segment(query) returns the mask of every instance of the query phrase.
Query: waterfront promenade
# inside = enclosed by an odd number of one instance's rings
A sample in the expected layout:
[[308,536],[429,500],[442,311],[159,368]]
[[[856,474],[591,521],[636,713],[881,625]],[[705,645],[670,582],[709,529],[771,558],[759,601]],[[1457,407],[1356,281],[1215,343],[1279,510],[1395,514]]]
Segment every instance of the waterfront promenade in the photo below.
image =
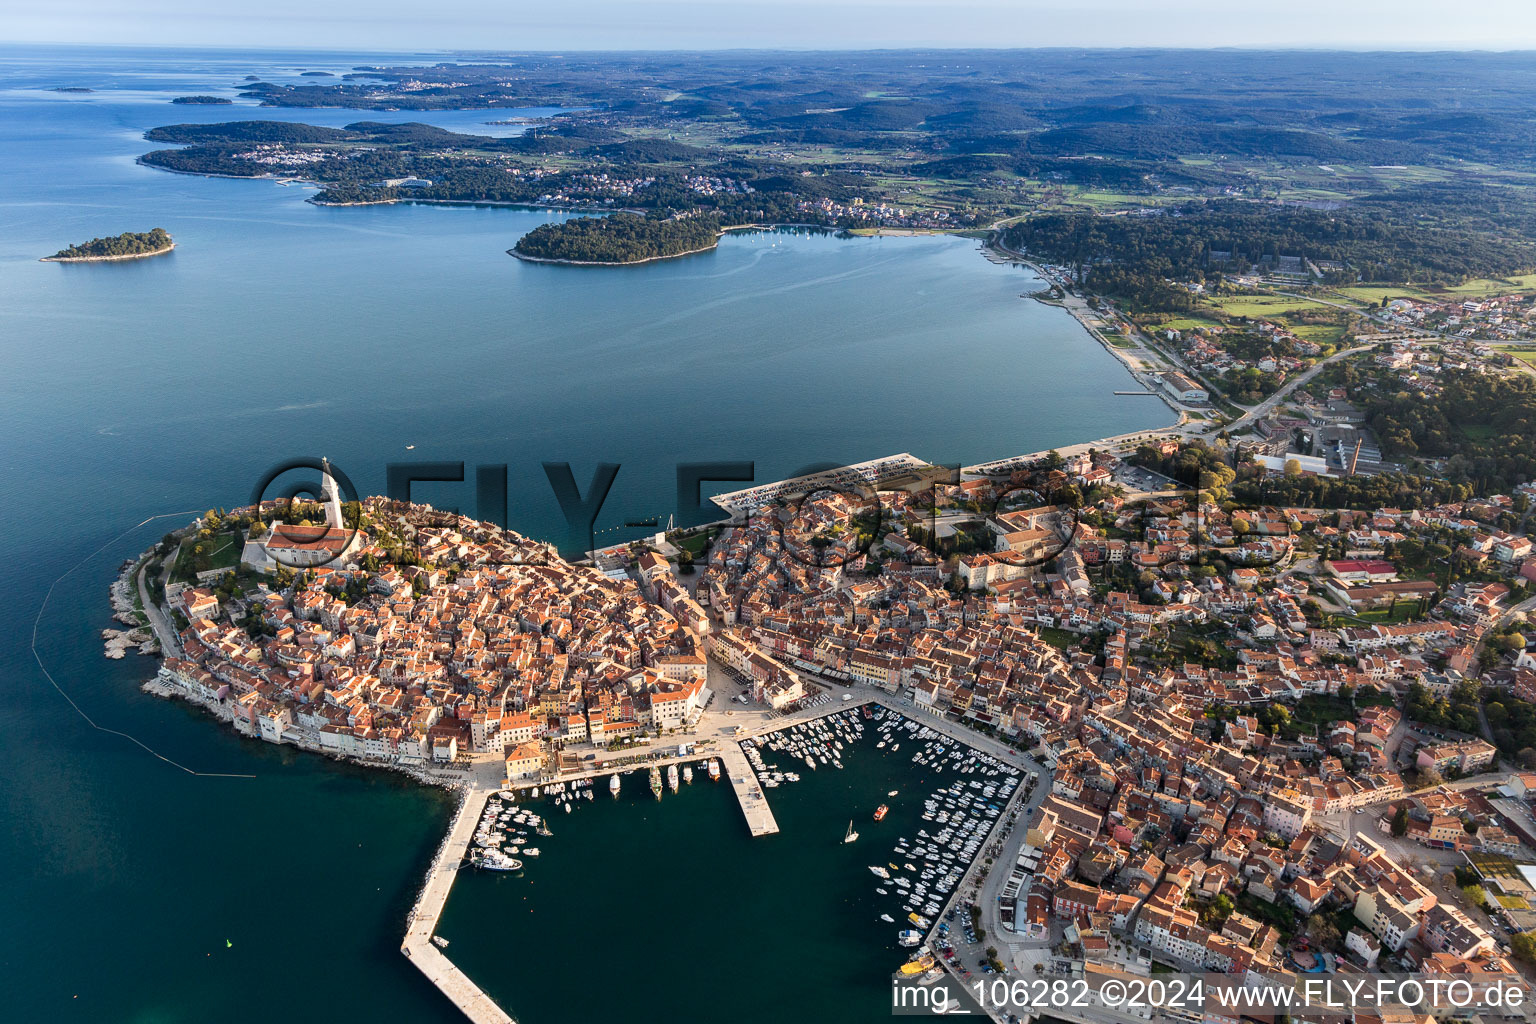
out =
[[471,1020],[479,1024],[516,1024],[511,1018],[432,943],[431,939],[459,869],[467,853],[485,803],[500,788],[491,771],[477,771],[465,794],[448,835],[433,861],[416,904],[408,920],[407,930],[401,950],[425,976]]

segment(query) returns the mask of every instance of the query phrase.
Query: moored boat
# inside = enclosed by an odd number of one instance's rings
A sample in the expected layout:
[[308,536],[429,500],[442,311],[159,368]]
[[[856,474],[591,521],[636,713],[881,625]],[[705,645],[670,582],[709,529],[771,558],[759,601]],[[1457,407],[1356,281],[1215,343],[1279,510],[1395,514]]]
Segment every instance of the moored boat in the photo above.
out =
[[609,788],[612,795],[616,797],[619,795],[621,788],[620,776],[616,773],[610,777]]
[[881,804],[874,813],[873,818],[876,822],[883,820],[889,810],[888,806],[884,804]]
[[718,759],[712,758],[708,760],[707,769],[711,781],[717,781],[720,777],[720,769]]
[[934,966],[936,961],[932,955],[925,955],[918,959],[907,962],[901,966],[900,971],[903,975],[914,975],[924,973]]

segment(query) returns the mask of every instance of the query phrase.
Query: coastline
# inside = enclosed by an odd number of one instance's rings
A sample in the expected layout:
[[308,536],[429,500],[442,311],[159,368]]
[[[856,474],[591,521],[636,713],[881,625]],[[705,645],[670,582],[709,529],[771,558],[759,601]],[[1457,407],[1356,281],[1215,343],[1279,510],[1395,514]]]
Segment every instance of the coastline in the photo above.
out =
[[116,262],[133,260],[157,256],[170,252],[176,248],[176,243],[172,243],[166,247],[149,252],[110,256],[66,257],[53,256],[39,258],[39,262],[71,263]]
[[[1174,427],[1181,426],[1189,420],[1187,412],[1175,404],[1157,383],[1144,380],[1143,375],[1153,372],[1137,365],[1126,352],[1113,345],[1088,323],[1080,309],[1063,301],[1049,298],[1049,287],[1040,293],[1030,296],[1034,301],[1066,311],[1091,338],[1123,365],[1137,383],[1147,388],[1178,417]],[[984,249],[993,252],[1011,262],[1026,266],[1049,286],[1050,278],[1039,265],[1025,256],[1002,245],[997,234],[983,244]]]
[[[279,746],[287,746],[323,757],[331,761],[366,769],[380,769],[400,773],[423,785],[441,788],[462,796],[472,782],[471,772],[453,776],[437,773],[426,767],[351,756],[337,753],[297,737],[285,735]],[[239,721],[222,701],[200,696],[167,680],[159,673],[139,686],[141,691],[152,696],[173,701],[180,700],[196,707],[229,725],[234,733],[242,738],[268,743],[257,731],[239,726]]]

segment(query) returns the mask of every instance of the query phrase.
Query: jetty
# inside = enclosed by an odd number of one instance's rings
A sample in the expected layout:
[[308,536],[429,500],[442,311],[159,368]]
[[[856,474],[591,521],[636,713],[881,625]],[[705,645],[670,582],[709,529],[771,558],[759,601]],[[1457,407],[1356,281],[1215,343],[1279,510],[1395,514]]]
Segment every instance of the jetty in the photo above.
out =
[[468,850],[483,808],[495,789],[478,782],[466,792],[452,826],[429,871],[424,885],[409,919],[407,931],[401,947],[402,951],[421,972],[472,1021],[478,1024],[515,1024],[512,1018],[504,1011],[438,949],[431,940],[456,876]]
[[727,743],[721,755],[724,770],[736,794],[752,836],[756,837],[779,833],[779,828],[756,774],[749,764],[739,744]]

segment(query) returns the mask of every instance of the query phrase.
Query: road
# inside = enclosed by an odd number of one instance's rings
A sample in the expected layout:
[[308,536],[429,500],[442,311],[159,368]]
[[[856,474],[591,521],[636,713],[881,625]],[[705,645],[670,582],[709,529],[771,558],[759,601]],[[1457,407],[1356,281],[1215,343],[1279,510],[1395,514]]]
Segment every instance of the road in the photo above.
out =
[[1273,394],[1248,410],[1244,415],[1221,428],[1229,432],[1234,433],[1246,428],[1255,421],[1264,417],[1286,399],[1293,391],[1309,381],[1329,365],[1343,359],[1371,349],[1375,344],[1366,344],[1337,352],[1333,355],[1319,361],[1303,373],[1293,378]]
[[[162,652],[168,656],[180,656],[182,652],[177,632],[172,624],[166,617],[160,606],[151,600],[144,579],[150,563],[146,561],[140,568],[136,578],[141,603],[159,642]],[[163,587],[168,577],[172,564],[172,559],[168,556],[164,561],[161,572],[161,583]]]

